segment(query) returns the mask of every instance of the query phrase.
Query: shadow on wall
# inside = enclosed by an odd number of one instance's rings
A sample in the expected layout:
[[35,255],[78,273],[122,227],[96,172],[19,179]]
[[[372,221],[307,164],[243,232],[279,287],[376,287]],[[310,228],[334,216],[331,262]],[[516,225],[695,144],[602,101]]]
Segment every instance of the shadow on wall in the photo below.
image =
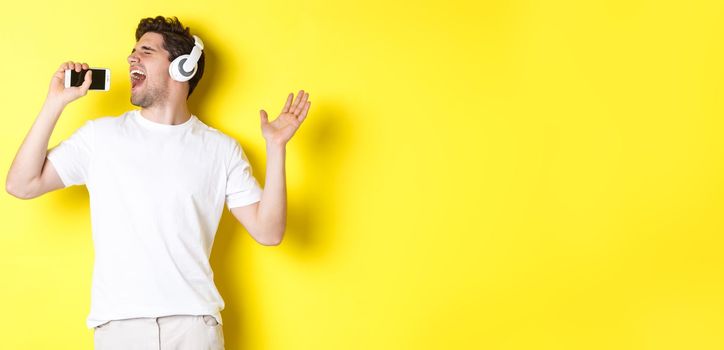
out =
[[[338,215],[343,209],[339,203],[349,185],[342,176],[342,169],[350,157],[348,153],[354,140],[353,117],[345,106],[313,98],[315,91],[309,91],[312,96],[313,104],[308,116],[287,147],[287,158],[301,159],[298,173],[290,173],[287,168],[287,185],[293,177],[296,183],[303,184],[295,188],[288,188],[288,221],[284,240],[279,247],[259,247],[263,249],[284,249],[297,259],[312,260],[324,259],[326,255],[335,245],[335,237],[344,231],[338,224]],[[251,248],[237,241],[240,235],[249,235],[228,209],[224,207],[212,251],[211,262],[217,286],[225,302],[223,315],[226,349],[251,349],[250,336],[243,331],[255,328],[243,323],[244,316],[254,300],[244,297],[250,294],[245,291],[254,289],[255,285],[244,285],[242,277],[250,270],[248,266],[236,265],[234,254],[243,254]],[[220,78],[218,73],[226,70],[224,59],[216,55],[211,44],[205,52],[207,63],[203,78],[188,101],[191,112],[202,117],[209,114],[203,102],[214,93],[214,84],[208,83]],[[89,111],[101,112],[89,120],[105,115],[115,116],[137,107],[130,104],[130,90],[123,92],[118,89],[131,87],[120,83],[113,93],[98,96],[90,101]],[[89,196],[85,186],[72,186],[54,197],[57,202],[48,205],[65,212],[89,211]],[[266,175],[262,161],[266,155],[245,150],[256,176],[262,186]],[[266,334],[255,334],[255,347],[264,348],[264,339],[275,336],[272,329],[265,329]],[[255,315],[255,322],[264,324],[263,315]],[[269,108],[270,119],[276,118],[275,109]],[[231,249],[237,246],[241,247],[241,251]],[[85,121],[78,121],[78,128]],[[238,142],[244,147],[244,140]]]
[[[344,109],[324,101],[316,100],[309,115],[288,145],[287,159],[293,157],[301,159],[301,173],[291,173],[287,170],[287,185],[292,178],[302,179],[300,189],[288,189],[287,228],[281,246],[263,247],[259,249],[283,249],[298,259],[313,260],[324,259],[327,252],[335,246],[335,235],[342,231],[338,226],[338,214],[343,208],[337,203],[344,194],[345,183],[340,177],[340,168],[346,160],[353,130]],[[242,324],[248,309],[255,301],[244,296],[259,294],[246,292],[255,289],[255,285],[245,285],[242,278],[251,268],[235,263],[233,254],[243,254],[251,248],[245,243],[240,250],[231,251],[231,247],[239,244],[239,235],[249,235],[253,246],[257,244],[225,206],[212,250],[211,262],[216,284],[225,302],[225,309],[222,316],[224,320],[225,341],[229,349],[249,349],[253,346],[263,348],[263,343],[248,344],[249,335],[243,332],[254,327]],[[262,183],[266,176],[265,171],[259,159],[266,156],[247,153],[256,177]],[[275,336],[272,329],[265,329],[266,334],[254,334],[255,339],[265,339]],[[255,323],[260,324],[271,324],[263,321],[263,315],[255,315]]]

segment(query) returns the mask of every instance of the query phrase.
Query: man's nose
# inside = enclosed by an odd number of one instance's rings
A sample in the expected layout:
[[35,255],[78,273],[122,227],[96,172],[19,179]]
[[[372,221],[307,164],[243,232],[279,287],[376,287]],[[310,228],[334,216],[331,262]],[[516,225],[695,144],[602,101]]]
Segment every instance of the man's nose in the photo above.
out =
[[138,58],[135,54],[131,54],[128,56],[128,60],[129,64],[136,63],[138,62]]

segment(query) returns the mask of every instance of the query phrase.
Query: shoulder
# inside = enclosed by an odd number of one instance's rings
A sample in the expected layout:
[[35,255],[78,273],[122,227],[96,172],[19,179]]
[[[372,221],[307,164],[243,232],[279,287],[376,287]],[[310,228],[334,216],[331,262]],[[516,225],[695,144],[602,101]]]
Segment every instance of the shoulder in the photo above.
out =
[[121,124],[124,115],[118,116],[106,116],[93,118],[85,120],[77,129],[75,133],[83,135],[89,135],[110,130],[117,126]]
[[239,144],[237,140],[231,136],[215,128],[204,123],[204,122],[197,118],[196,120],[195,129],[196,132],[203,133],[205,138],[208,138],[209,141],[216,143],[222,147],[230,151]]

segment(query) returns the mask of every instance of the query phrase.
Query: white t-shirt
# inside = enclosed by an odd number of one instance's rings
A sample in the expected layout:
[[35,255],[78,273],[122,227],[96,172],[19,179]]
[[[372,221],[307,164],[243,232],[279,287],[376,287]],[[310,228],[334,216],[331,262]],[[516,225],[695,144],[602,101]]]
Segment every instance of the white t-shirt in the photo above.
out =
[[154,122],[142,116],[139,110],[133,110],[116,117],[105,117],[89,120],[68,138],[49,151],[47,155],[65,186],[85,184],[89,193],[92,233],[95,255],[92,281],[90,314],[87,319],[88,329],[112,320],[141,317],[156,317],[179,314],[194,315],[212,314],[222,325],[220,312],[224,307],[224,302],[215,285],[209,259],[212,246],[225,202],[229,209],[251,204],[260,201],[262,190],[242,149],[235,139],[203,123],[194,115],[183,124],[170,125]]

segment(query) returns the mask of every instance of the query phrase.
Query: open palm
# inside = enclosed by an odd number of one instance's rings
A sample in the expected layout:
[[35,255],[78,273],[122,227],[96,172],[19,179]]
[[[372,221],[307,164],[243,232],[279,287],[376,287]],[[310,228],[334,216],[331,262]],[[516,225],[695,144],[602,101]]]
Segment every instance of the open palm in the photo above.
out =
[[285,145],[291,138],[304,120],[308,112],[311,102],[307,100],[309,95],[302,90],[300,90],[295,101],[293,103],[293,93],[290,93],[280,114],[275,120],[269,122],[267,113],[260,109],[262,134],[267,142],[281,145]]

